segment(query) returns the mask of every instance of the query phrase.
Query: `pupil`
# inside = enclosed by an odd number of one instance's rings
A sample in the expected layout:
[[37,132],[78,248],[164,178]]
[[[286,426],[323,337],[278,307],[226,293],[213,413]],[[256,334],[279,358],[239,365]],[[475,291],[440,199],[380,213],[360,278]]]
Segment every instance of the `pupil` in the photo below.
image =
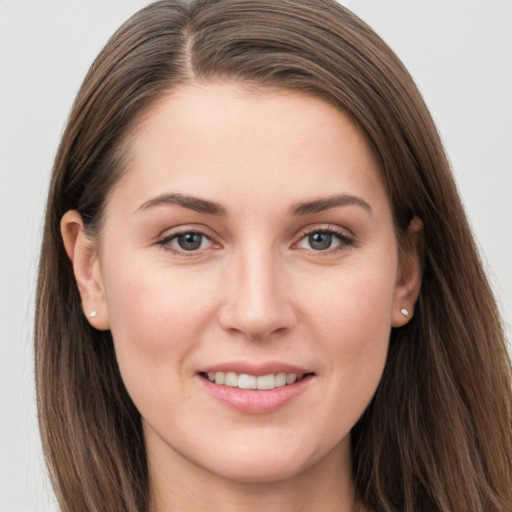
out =
[[320,250],[324,250],[328,249],[331,245],[332,238],[331,234],[327,233],[315,233],[309,236],[309,241],[310,245],[313,249]]
[[178,243],[180,247],[184,250],[190,251],[199,249],[201,245],[202,239],[202,234],[198,233],[186,233],[186,234],[178,236]]

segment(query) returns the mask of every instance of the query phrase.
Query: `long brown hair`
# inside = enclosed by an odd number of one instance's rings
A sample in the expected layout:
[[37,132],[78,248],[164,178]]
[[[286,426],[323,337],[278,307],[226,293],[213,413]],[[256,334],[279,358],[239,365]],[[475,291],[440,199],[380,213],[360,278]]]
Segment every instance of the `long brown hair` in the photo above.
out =
[[63,247],[59,225],[65,211],[78,209],[91,236],[97,235],[107,194],[123,172],[131,130],[157,99],[171,89],[193,81],[230,80],[258,87],[268,86],[314,94],[341,109],[362,131],[373,149],[387,183],[398,238],[415,214],[422,219],[425,227],[423,284],[414,317],[406,326],[392,331],[388,358],[382,381],[367,411],[352,430],[353,475],[357,493],[368,509],[379,511],[407,511],[502,512],[512,510],[512,418],[511,367],[498,310],[487,281],[436,128],[413,81],[397,57],[370,28],[349,11],[331,0],[162,0],[139,11],[116,32],[94,62],[77,96],[55,160],[48,200],[38,278],[35,335],[37,393],[41,434],[52,482],[63,512],[93,512],[148,511],[149,479],[140,417],[125,389],[118,370],[110,333],[94,330],[84,318],[71,266]]

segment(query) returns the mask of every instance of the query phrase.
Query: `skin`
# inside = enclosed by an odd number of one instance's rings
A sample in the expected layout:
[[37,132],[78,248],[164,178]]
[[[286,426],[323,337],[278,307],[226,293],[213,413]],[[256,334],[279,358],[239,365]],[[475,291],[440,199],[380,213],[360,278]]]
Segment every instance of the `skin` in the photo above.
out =
[[[350,460],[350,430],[367,407],[383,374],[391,326],[400,327],[410,319],[420,286],[421,221],[413,219],[402,249],[398,249],[389,200],[376,162],[364,138],[342,113],[318,98],[282,91],[249,91],[236,84],[210,83],[189,85],[161,99],[134,131],[128,169],[108,197],[104,225],[98,241],[86,238],[79,214],[70,210],[62,220],[63,239],[74,269],[85,313],[98,312],[89,322],[98,329],[111,329],[123,382],[142,416],[149,463],[153,511],[182,510],[355,511]],[[199,370],[209,365],[234,361],[257,363],[276,361],[297,365],[313,373],[302,393],[273,412],[251,415],[223,405],[206,391]],[[224,215],[194,211],[189,207],[153,201],[164,194],[180,194],[219,203]],[[308,213],[293,211],[304,202],[347,195],[358,200]],[[180,248],[176,232],[204,232],[200,249],[187,252]],[[310,233],[334,231],[328,250],[311,246]],[[408,318],[399,311],[405,307],[411,312]]]

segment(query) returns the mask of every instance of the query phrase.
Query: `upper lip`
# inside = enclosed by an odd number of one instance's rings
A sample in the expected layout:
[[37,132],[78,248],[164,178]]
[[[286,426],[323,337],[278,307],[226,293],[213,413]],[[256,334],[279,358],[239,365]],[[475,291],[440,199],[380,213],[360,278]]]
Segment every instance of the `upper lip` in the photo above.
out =
[[259,376],[282,373],[293,373],[300,374],[313,373],[312,371],[301,367],[282,362],[274,361],[263,363],[255,363],[244,361],[234,361],[232,362],[225,362],[201,368],[198,373],[229,372]]

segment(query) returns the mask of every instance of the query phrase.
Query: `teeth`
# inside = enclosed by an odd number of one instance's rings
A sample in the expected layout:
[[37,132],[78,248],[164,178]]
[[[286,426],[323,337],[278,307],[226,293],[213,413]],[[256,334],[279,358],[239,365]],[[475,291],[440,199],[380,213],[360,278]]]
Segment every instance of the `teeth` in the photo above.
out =
[[286,375],[286,384],[291,384],[296,381],[297,377],[297,374],[293,373]]
[[238,377],[238,387],[242,389],[258,389],[257,382],[257,378],[254,376],[246,374],[240,374]]
[[271,374],[260,376],[255,376],[247,374],[238,374],[234,372],[208,372],[207,376],[208,380],[217,384],[232,387],[237,387],[241,389],[256,390],[270,390],[279,387],[292,384],[302,379],[304,374],[288,373]]
[[275,386],[277,387],[281,387],[286,385],[286,373],[280,373],[276,375],[275,382]]
[[225,380],[224,384],[227,386],[232,387],[238,387],[238,376],[236,373],[232,372],[226,372],[225,375]]
[[276,386],[276,380],[275,375],[271,374],[270,375],[258,376],[257,379],[257,388],[260,390],[270,390],[275,388]]

